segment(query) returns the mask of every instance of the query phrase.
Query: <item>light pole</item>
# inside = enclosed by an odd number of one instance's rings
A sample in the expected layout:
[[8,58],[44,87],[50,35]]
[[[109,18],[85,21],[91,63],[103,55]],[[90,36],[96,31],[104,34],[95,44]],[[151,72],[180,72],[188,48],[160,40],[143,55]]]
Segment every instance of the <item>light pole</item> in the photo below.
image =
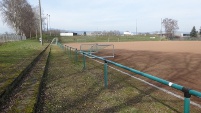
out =
[[48,19],[49,15],[47,13],[47,35],[48,33]]
[[41,10],[41,4],[40,0],[39,1],[39,8],[40,20],[40,37],[41,45],[43,45],[42,30],[42,23]]
[[162,32],[162,23],[163,25],[162,21],[162,17],[161,20],[161,39],[163,35]]
[[50,21],[50,14],[49,16],[49,27],[50,31],[49,29],[50,33],[50,37],[51,36],[51,32]]
[[137,34],[137,18],[136,20],[136,36]]

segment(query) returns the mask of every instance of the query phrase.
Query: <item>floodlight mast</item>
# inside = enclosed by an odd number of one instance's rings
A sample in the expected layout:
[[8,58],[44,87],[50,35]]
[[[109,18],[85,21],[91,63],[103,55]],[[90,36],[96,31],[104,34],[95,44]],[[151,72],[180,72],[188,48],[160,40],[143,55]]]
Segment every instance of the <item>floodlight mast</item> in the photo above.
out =
[[163,37],[162,30],[162,17],[161,20],[161,37]]
[[41,45],[43,45],[42,30],[42,23],[41,10],[41,4],[40,0],[39,1],[39,8],[40,20],[39,18],[40,22],[39,21],[40,25],[40,37]]
[[49,16],[49,31],[51,37],[51,31],[50,20],[50,13]]
[[137,18],[136,20],[136,36],[137,34]]
[[48,33],[48,24],[49,14],[47,14],[47,35]]

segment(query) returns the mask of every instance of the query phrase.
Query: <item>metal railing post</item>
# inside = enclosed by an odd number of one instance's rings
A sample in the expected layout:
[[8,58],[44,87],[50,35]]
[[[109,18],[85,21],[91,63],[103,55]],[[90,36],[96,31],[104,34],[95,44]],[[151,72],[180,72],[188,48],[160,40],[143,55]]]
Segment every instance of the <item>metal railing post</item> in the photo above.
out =
[[105,88],[108,88],[108,64],[106,60],[105,59],[104,68],[104,84]]
[[64,48],[65,54],[67,52],[67,50],[66,52],[67,48],[65,44],[65,50]]
[[61,44],[61,49],[64,50],[64,46],[65,45]]
[[71,59],[71,46],[70,48],[70,52],[69,50],[70,57]]
[[68,48],[70,46],[66,46],[66,51],[67,55],[69,55],[68,52],[69,51]]
[[75,62],[79,61],[78,60],[77,49],[77,48],[75,50]]
[[189,90],[191,89],[183,87],[182,90],[184,93],[184,113],[190,113],[190,100],[191,94],[189,94]]
[[71,55],[71,48],[70,45],[68,51],[69,49],[69,58]]
[[83,51],[83,70],[87,69],[86,68],[86,62],[85,53]]

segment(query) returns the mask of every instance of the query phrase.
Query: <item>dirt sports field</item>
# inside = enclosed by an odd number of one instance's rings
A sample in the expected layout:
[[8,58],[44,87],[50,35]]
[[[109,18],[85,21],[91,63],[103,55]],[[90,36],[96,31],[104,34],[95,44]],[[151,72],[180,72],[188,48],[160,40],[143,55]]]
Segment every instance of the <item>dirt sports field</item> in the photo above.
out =
[[[114,61],[119,63],[150,74],[161,78],[172,82],[201,92],[201,41],[150,41],[146,42],[117,42],[97,43],[100,44],[114,44],[115,50],[115,58],[110,58],[110,60]],[[111,51],[107,50],[102,51],[96,55],[102,56],[103,54],[105,55],[111,53]],[[73,44],[67,44],[70,46],[79,48],[81,43],[75,43]],[[150,82],[155,84],[160,85],[151,80],[138,76],[139,77],[144,79]],[[199,102],[200,100],[195,99]],[[171,88],[166,87],[166,88],[171,89]],[[160,87],[164,87],[166,86],[162,86]]]

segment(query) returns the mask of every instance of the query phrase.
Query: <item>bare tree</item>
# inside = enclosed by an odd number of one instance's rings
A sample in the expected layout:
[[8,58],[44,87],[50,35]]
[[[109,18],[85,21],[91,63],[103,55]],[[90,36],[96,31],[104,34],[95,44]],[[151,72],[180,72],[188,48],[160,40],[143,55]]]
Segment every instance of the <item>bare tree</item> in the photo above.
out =
[[16,0],[2,0],[2,2],[0,2],[1,12],[4,19],[4,23],[5,22],[10,26],[15,29],[16,33],[19,32],[17,27],[19,23],[18,23],[17,19],[18,21],[18,16],[19,12],[18,14],[16,10],[17,9]]
[[166,35],[168,38],[172,39],[174,35],[175,31],[175,30],[179,29],[178,24],[177,22],[179,21],[172,19],[166,18],[164,19],[163,19],[162,23],[165,29]]
[[35,32],[35,20],[33,11],[31,5],[27,4],[24,4],[26,5],[22,8],[23,12],[21,15],[23,24],[21,24],[21,28],[20,31],[21,29],[23,33],[28,37],[29,36],[33,36],[28,34],[36,33]]
[[2,0],[0,3],[0,10],[4,19],[4,22],[8,24],[9,26],[15,30],[16,34],[25,34],[26,37],[29,37],[32,32],[36,30],[33,29],[35,29],[34,24],[35,26],[34,15],[31,5],[25,0]]

